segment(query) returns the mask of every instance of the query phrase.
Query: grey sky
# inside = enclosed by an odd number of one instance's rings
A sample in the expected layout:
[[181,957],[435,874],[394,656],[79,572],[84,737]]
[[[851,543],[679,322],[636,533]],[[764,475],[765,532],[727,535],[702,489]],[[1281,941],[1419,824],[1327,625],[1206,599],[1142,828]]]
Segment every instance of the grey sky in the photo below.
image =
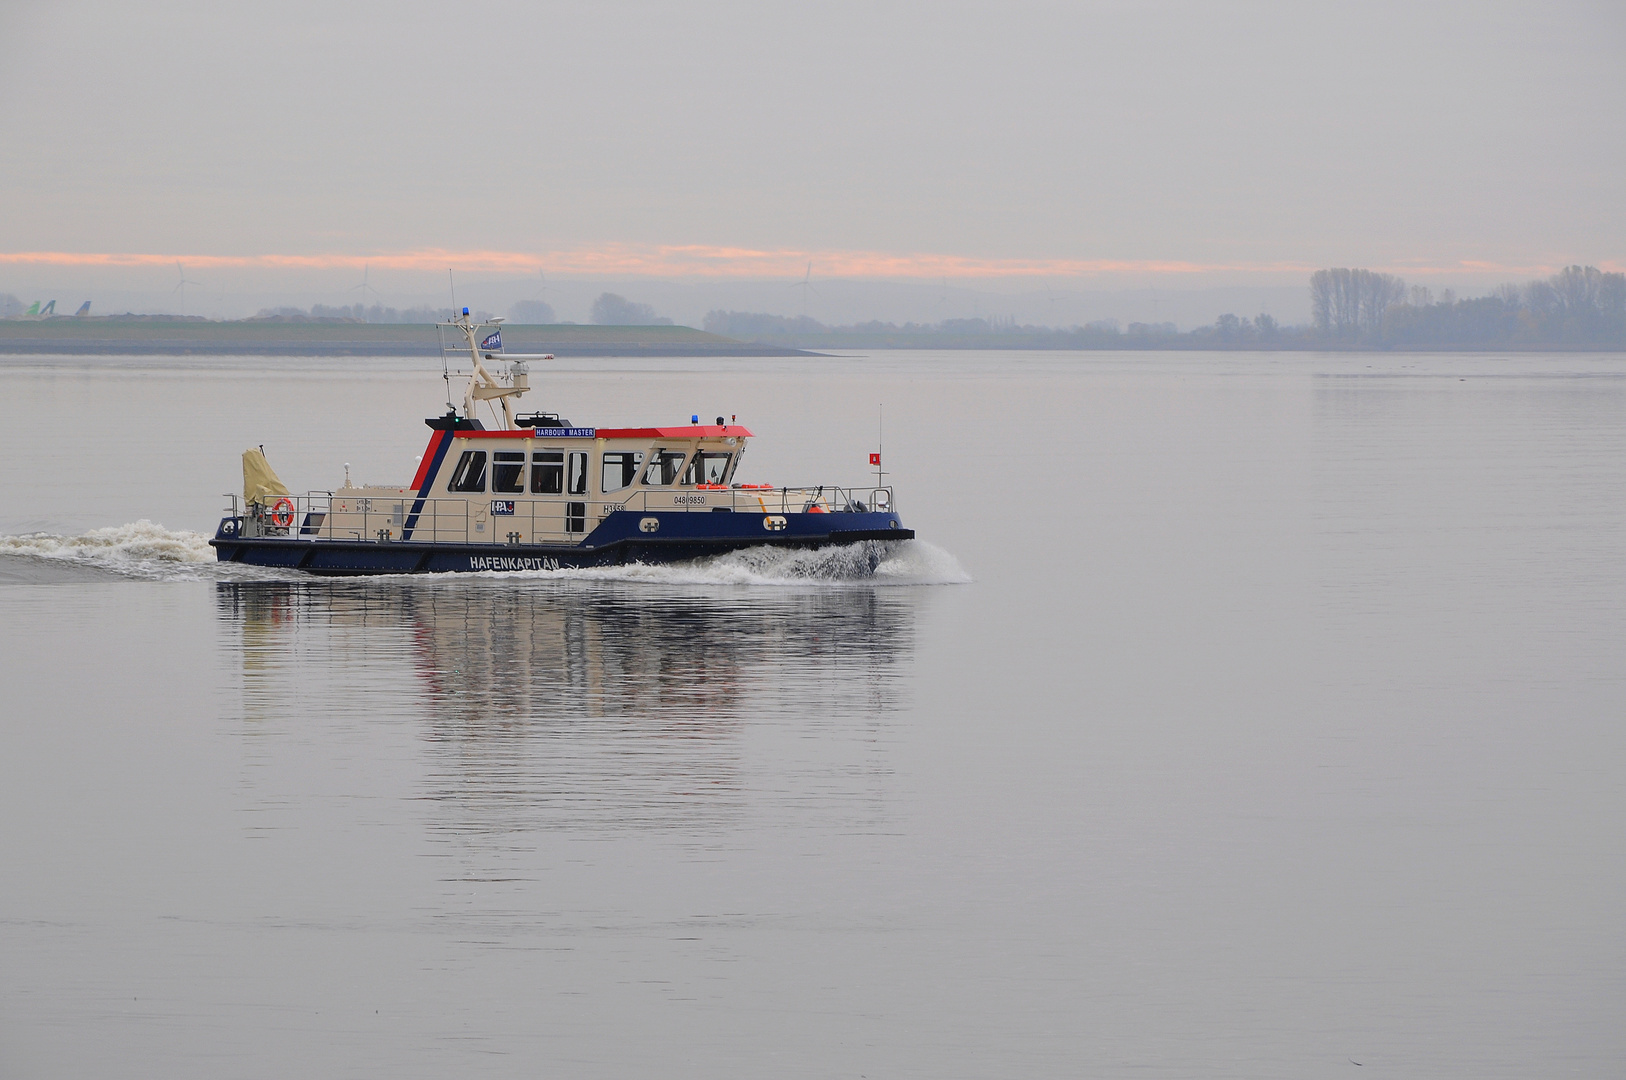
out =
[[[1484,261],[1500,279],[1527,267],[1624,259],[1626,6],[1618,3],[1262,4],[591,4],[178,5],[61,4],[2,7],[0,252],[153,253],[163,255],[368,255],[426,248],[531,253],[668,245],[1140,264],[1098,275],[1097,284],[1143,284],[1164,261],[1237,268],[1199,275],[1207,283],[1303,265],[1446,268]],[[0,263],[0,290],[39,269]]]

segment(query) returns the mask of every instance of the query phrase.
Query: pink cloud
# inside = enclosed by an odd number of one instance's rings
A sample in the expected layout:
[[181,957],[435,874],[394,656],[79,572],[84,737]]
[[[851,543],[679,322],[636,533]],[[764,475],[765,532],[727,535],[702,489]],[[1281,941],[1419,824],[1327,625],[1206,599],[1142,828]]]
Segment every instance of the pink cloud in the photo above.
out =
[[[1104,275],[1307,274],[1320,267],[1305,263],[1202,262],[1178,260],[1067,259],[998,259],[935,253],[893,253],[866,251],[763,250],[725,246],[611,244],[606,246],[539,253],[431,248],[395,252],[310,254],[211,255],[166,253],[0,252],[0,264],[113,268],[168,267],[179,261],[194,269],[278,269],[301,270],[378,268],[425,271],[451,270],[527,275],[542,271],[564,275],[666,278],[757,278],[801,276],[810,260],[822,278],[967,279],[1088,277]],[[1407,276],[1474,275],[1543,276],[1560,270],[1560,264],[1504,264],[1476,259],[1444,264],[1412,263],[1370,267]],[[1610,261],[1600,267],[1616,272],[1622,267]]]

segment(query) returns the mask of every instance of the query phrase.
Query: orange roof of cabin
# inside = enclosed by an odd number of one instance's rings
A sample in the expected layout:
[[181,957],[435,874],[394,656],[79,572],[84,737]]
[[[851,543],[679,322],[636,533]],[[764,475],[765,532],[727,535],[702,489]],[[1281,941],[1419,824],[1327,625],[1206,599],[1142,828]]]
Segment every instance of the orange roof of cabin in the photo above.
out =
[[[594,428],[594,437],[602,439],[657,438],[672,439],[684,439],[730,437],[754,437],[751,431],[740,425],[685,425],[673,427],[643,428]],[[549,434],[560,429],[538,428],[524,428],[513,430],[455,430],[450,433],[456,438],[547,438]]]

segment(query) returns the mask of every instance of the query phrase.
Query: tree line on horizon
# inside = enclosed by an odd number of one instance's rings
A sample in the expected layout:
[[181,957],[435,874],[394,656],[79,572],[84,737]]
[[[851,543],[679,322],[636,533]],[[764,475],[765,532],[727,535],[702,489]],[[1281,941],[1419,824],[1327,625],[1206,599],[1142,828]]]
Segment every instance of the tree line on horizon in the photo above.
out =
[[1116,319],[1104,319],[1065,327],[1019,324],[1013,317],[959,318],[930,323],[872,321],[832,327],[806,316],[789,317],[758,313],[715,310],[707,314],[702,327],[709,332],[742,340],[785,345],[873,347],[984,347],[1038,349],[1143,349],[1275,346],[1298,340],[1304,329],[1284,326],[1267,313],[1249,319],[1225,313],[1212,324],[1181,333],[1174,322],[1132,322],[1122,329]]
[[806,316],[787,317],[763,313],[714,310],[705,315],[703,330],[741,340],[778,344],[877,345],[911,347],[963,347],[979,345],[1020,348],[1155,348],[1279,343],[1299,330],[1282,326],[1268,313],[1250,319],[1224,314],[1213,324],[1182,334],[1173,322],[1132,322],[1122,329],[1116,319],[1104,319],[1062,328],[1018,323],[1014,317],[956,318],[933,323],[871,321],[832,326]]
[[1444,290],[1437,301],[1427,286],[1409,286],[1397,276],[1363,269],[1335,268],[1318,271],[1310,277],[1311,321],[1308,326],[1284,325],[1263,312],[1252,318],[1223,313],[1214,323],[1181,333],[1173,323],[1130,323],[1124,332],[1113,319],[1062,328],[1020,324],[1013,319],[953,319],[935,323],[866,322],[832,327],[807,316],[789,317],[763,313],[712,310],[702,322],[706,331],[743,340],[790,345],[853,345],[920,347],[990,346],[1028,348],[1373,348],[1496,346],[1626,347],[1626,275],[1575,264],[1546,279],[1500,286],[1488,296],[1459,300],[1451,290]]
[[[455,313],[453,308],[439,308],[423,305],[402,309],[381,305],[356,304],[335,306],[314,303],[309,309],[286,306],[262,309],[247,321],[312,322],[388,324],[422,324],[448,321]],[[651,305],[630,300],[618,294],[606,292],[595,298],[590,311],[591,322],[596,325],[631,326],[674,326],[672,319],[658,315]],[[512,305],[506,317],[509,322],[522,325],[575,325],[557,320],[554,308],[544,300],[520,300]],[[475,311],[474,318],[483,321],[494,317],[488,311]]]
[[1566,346],[1626,346],[1626,274],[1604,272],[1595,267],[1573,265],[1546,279],[1500,286],[1487,296],[1460,300],[1448,289],[1436,301],[1427,286],[1408,286],[1396,276],[1359,269],[1331,269],[1315,272],[1310,281],[1313,333],[1320,341],[1382,347],[1524,344]]
[[290,306],[281,306],[263,309],[244,321],[397,324],[428,324],[445,321],[453,315],[452,308],[436,308],[423,305],[402,309],[376,304],[332,305],[314,304],[309,310]]

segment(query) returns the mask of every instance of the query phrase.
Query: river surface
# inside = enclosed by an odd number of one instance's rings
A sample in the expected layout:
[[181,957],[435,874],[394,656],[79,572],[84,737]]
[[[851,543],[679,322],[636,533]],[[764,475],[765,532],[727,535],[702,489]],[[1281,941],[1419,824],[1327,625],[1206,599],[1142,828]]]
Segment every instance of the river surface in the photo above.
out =
[[437,363],[365,359],[0,358],[0,1075],[8,1077],[1139,1078],[1611,1077],[1626,1064],[1626,356],[893,353],[823,360],[577,360],[547,366],[526,404],[604,427],[733,414],[757,432],[738,479],[774,483],[864,482],[883,403],[885,463],[917,542],[896,546],[871,577],[836,556],[751,553],[678,568],[334,581],[214,565],[204,541],[254,444],[295,490],[410,479],[446,393]]

